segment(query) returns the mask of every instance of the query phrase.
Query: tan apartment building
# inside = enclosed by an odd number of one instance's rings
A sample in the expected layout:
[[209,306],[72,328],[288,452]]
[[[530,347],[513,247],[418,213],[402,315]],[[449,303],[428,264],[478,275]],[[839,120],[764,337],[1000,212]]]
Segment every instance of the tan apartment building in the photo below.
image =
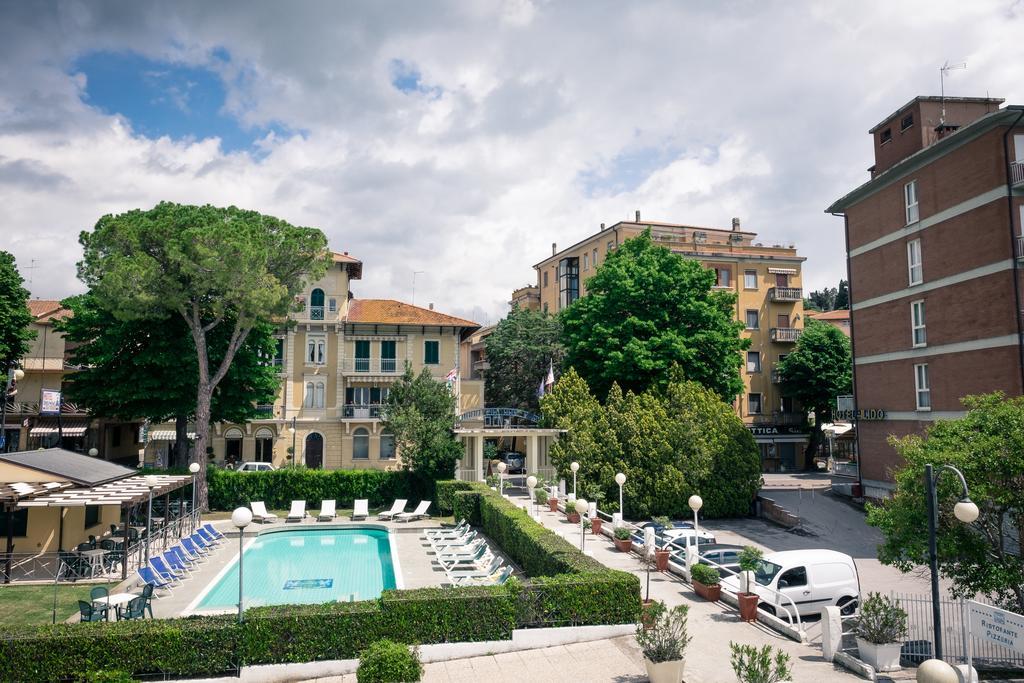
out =
[[625,241],[649,229],[655,242],[684,257],[696,259],[716,273],[716,288],[733,292],[738,296],[734,316],[746,326],[742,335],[752,340],[741,373],[745,389],[735,402],[737,411],[758,442],[765,471],[791,471],[805,468],[804,453],[808,439],[805,416],[801,407],[781,394],[776,366],[793,348],[802,331],[804,314],[801,268],[804,260],[793,245],[758,243],[756,233],[742,230],[739,218],[733,218],[731,229],[699,227],[674,223],[642,221],[638,211],[635,220],[620,222],[608,227],[602,224],[599,231],[565,249],[552,245],[552,255],[536,264],[537,285],[516,290],[512,301],[531,301],[528,290],[536,288],[538,308],[550,313],[558,312],[586,293],[588,280],[612,251]]
[[872,128],[875,160],[868,181],[825,209],[844,217],[850,288],[855,401],[862,487],[866,497],[883,498],[893,490],[894,470],[902,463],[887,438],[923,432],[938,419],[963,417],[962,396],[999,390],[1016,397],[1024,391],[1024,346],[1022,336],[1021,304],[1024,210],[1024,106],[1001,107],[1002,99],[915,97]]
[[[273,405],[259,406],[264,415],[245,424],[218,423],[212,426],[213,459],[218,463],[249,461],[268,462],[280,467],[294,462],[313,468],[348,469],[397,467],[398,462],[394,438],[382,428],[381,410],[393,382],[403,374],[407,362],[418,375],[425,367],[437,381],[451,379],[463,413],[483,405],[483,381],[469,378],[469,335],[481,327],[476,323],[435,311],[388,299],[356,299],[350,294],[351,281],[361,279],[362,262],[346,253],[335,253],[330,269],[321,279],[307,283],[287,324],[279,330],[276,356],[271,362],[280,369],[281,387]],[[173,426],[163,425],[154,429],[148,459],[164,462],[174,439]]]

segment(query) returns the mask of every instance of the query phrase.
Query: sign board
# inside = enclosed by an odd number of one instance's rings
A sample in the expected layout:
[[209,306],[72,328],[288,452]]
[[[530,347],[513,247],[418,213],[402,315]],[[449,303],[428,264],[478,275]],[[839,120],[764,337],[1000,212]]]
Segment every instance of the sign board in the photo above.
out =
[[61,392],[58,390],[42,389],[39,410],[39,415],[58,415],[60,412],[61,398]]
[[1024,616],[971,600],[967,602],[969,614],[970,630],[973,636],[987,642],[1010,650],[1024,656]]
[[841,412],[854,410],[854,399],[852,395],[842,395],[836,397],[836,404],[837,410]]
[[789,435],[802,436],[806,436],[807,432],[805,428],[785,425],[748,425],[747,427],[751,434],[755,436]]
[[835,420],[849,421],[855,419],[866,421],[883,420],[887,419],[887,413],[885,409],[864,409],[862,410],[837,410],[834,416]]

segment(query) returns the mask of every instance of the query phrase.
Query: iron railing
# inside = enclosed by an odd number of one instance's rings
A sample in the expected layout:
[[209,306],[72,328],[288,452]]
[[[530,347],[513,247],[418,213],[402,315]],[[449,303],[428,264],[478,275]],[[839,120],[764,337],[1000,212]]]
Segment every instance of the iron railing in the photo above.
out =
[[397,359],[393,358],[346,358],[342,360],[342,371],[348,373],[389,374],[398,374],[400,370]]
[[324,320],[324,306],[309,306],[309,320]]
[[772,302],[794,302],[802,300],[802,289],[791,287],[773,287],[769,289],[769,297]]
[[1010,163],[1010,171],[1011,185],[1024,184],[1024,161],[1016,161]]
[[774,327],[770,329],[770,338],[772,342],[783,343],[793,343],[797,342],[802,332],[802,329],[796,328],[784,328]]
[[343,406],[343,417],[353,419],[377,419],[381,417],[383,405],[379,404],[347,404]]

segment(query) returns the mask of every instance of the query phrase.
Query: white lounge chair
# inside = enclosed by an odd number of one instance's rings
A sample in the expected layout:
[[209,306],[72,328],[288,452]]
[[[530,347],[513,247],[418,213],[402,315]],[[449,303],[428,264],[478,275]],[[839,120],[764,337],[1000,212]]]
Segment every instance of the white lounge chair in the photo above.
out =
[[506,566],[484,577],[475,578],[469,577],[453,578],[453,584],[457,586],[478,585],[499,585],[504,584],[513,572],[512,567]]
[[439,565],[447,571],[454,569],[467,569],[482,568],[488,566],[494,561],[495,557],[488,546],[481,546],[472,554],[464,556],[451,556],[438,559]]
[[427,538],[433,539],[455,537],[461,536],[469,531],[469,525],[463,518],[455,527],[449,528],[429,529],[425,530],[424,535]]
[[361,519],[365,519],[369,516],[368,507],[368,499],[355,499],[353,510],[351,517],[352,520]]
[[436,553],[436,558],[468,557],[476,554],[481,547],[487,547],[486,543],[482,538],[478,538],[470,544],[449,549],[442,549]]
[[453,581],[460,577],[463,578],[483,578],[488,576],[497,571],[503,565],[503,560],[494,555],[486,567],[478,567],[456,568],[447,570],[447,574]]
[[403,512],[407,503],[407,499],[396,499],[393,504],[392,509],[378,513],[378,519],[392,519],[394,516]]
[[301,522],[307,515],[305,508],[306,503],[303,499],[299,501],[292,501],[290,510],[286,518],[286,521],[294,521]]
[[432,503],[432,501],[421,501],[413,512],[408,513],[404,512],[395,515],[393,519],[396,521],[402,521],[406,522],[431,516],[426,512]]
[[317,518],[318,521],[333,521],[336,516],[336,500],[326,500],[322,501],[321,508]]
[[430,541],[430,545],[435,552],[446,552],[453,549],[467,546],[477,538],[477,531],[472,531],[464,536],[456,539],[444,539],[437,541]]
[[276,514],[268,512],[263,501],[253,501],[251,504],[251,508],[253,515],[253,520],[262,523],[279,519],[279,518]]

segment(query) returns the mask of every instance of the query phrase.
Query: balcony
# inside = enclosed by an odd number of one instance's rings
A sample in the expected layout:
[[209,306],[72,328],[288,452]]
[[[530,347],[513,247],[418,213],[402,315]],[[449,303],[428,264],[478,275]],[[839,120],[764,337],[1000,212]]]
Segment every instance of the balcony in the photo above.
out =
[[772,342],[781,343],[793,343],[797,342],[802,332],[802,329],[796,328],[776,328],[774,327],[770,329],[770,338]]
[[763,413],[751,416],[751,420],[752,424],[759,425],[783,426],[792,427],[804,427],[807,423],[807,416],[803,413],[795,412],[774,411],[770,413]]
[[1020,185],[1024,185],[1024,161],[1010,162],[1009,169],[1011,186],[1015,187]]
[[773,368],[770,373],[770,380],[772,384],[781,384],[782,379],[781,372],[777,368]]
[[769,297],[772,302],[795,302],[802,301],[802,289],[791,287],[773,287],[769,289]]
[[400,368],[397,359],[391,358],[345,358],[342,362],[342,371],[344,374],[357,375],[363,374],[388,375],[398,375],[405,368]]
[[324,306],[310,306],[308,310],[309,312],[309,320],[324,320]]
[[272,419],[274,416],[274,408],[273,404],[257,404],[255,407],[255,413],[253,419]]
[[347,404],[343,406],[343,419],[379,419],[381,416],[382,408],[382,404]]

